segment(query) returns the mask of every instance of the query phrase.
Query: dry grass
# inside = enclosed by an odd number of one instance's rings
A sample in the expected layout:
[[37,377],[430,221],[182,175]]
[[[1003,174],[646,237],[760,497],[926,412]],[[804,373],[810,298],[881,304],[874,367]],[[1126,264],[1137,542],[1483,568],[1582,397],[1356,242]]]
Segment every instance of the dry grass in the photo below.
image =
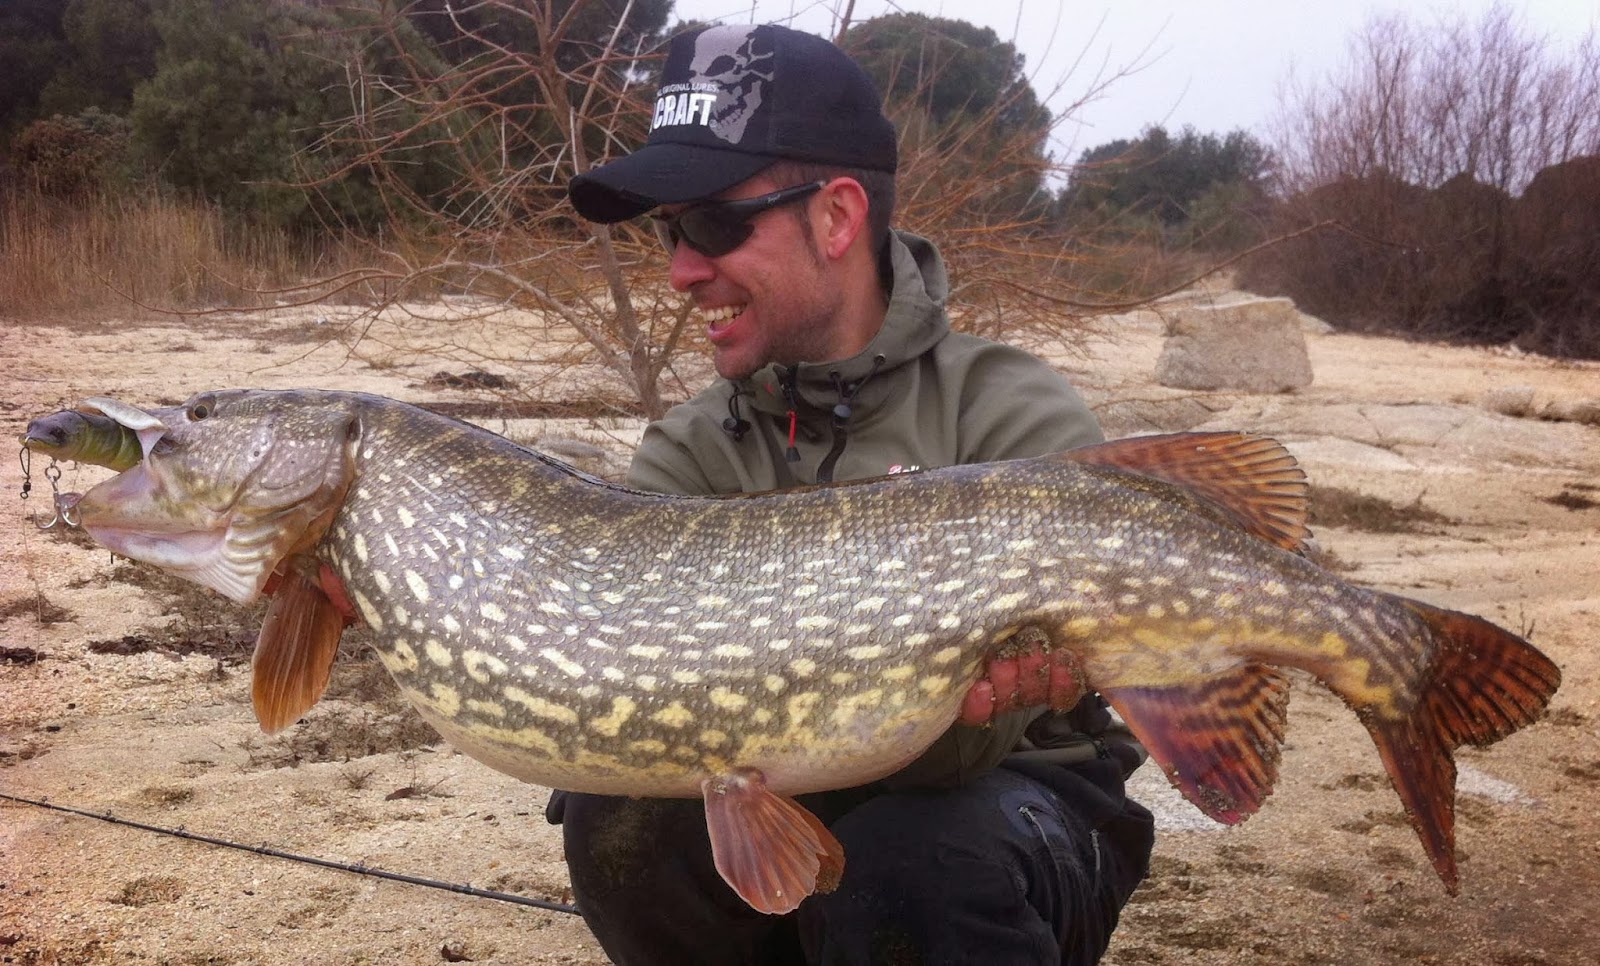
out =
[[68,201],[23,192],[0,195],[0,301],[9,317],[24,319],[47,318],[65,313],[127,312],[137,308],[176,309],[218,305],[251,306],[271,304],[270,290],[291,286],[310,275],[329,272],[329,260],[348,261],[355,256],[336,244],[332,258],[280,231],[234,225],[217,208],[199,202],[154,196],[104,196]]

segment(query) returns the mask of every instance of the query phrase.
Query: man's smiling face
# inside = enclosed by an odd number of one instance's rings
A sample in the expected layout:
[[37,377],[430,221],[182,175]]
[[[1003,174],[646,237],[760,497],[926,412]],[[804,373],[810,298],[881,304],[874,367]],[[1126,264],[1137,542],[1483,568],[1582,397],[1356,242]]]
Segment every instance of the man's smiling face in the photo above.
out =
[[[709,257],[680,242],[672,254],[669,279],[674,290],[691,295],[714,348],[714,363],[718,374],[727,379],[744,379],[772,362],[830,361],[852,355],[857,348],[847,320],[841,317],[845,299],[835,266],[826,257],[815,212],[822,212],[827,188],[821,193],[788,206],[756,215],[750,223],[754,233],[742,245],[722,256]],[[718,201],[751,198],[785,187],[761,174],[717,196]],[[688,206],[665,206],[659,214],[672,215]],[[802,204],[813,214],[808,220],[799,217]]]

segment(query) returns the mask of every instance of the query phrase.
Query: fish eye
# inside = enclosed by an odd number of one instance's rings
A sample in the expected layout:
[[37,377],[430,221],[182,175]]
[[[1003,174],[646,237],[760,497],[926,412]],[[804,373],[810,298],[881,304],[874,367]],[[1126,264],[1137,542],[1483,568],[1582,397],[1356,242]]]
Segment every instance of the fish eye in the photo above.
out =
[[210,397],[204,397],[190,404],[186,415],[192,422],[206,419],[213,413],[214,405]]

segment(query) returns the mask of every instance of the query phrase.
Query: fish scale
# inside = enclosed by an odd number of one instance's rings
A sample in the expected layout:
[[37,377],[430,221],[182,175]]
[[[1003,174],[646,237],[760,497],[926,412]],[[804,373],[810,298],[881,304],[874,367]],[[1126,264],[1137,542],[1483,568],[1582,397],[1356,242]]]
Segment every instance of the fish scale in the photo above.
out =
[[[286,728],[321,697],[344,625],[366,622],[384,664],[422,715],[462,752],[524,780],[589,793],[704,797],[715,866],[737,893],[759,911],[781,913],[838,883],[845,861],[837,839],[791,795],[861,784],[900,769],[948,728],[1034,707],[1070,708],[1088,688],[1106,697],[1188,800],[1219,821],[1236,823],[1259,809],[1275,781],[1290,688],[1279,667],[1304,669],[1342,698],[1365,724],[1438,875],[1455,891],[1453,748],[1489,744],[1536,720],[1560,682],[1559,669],[1525,641],[1481,619],[1345,583],[1306,558],[1304,476],[1275,441],[1243,434],[1209,433],[1127,439],[1037,459],[945,468],[860,482],[723,498],[662,496],[607,484],[480,429],[379,397],[337,392],[226,390],[150,413],[110,400],[91,400],[93,419],[47,416],[24,444],[124,469],[77,501],[90,535],[119,554],[154,563],[243,601],[272,596],[254,658],[253,701],[264,729]],[[130,432],[143,458],[127,467]]]

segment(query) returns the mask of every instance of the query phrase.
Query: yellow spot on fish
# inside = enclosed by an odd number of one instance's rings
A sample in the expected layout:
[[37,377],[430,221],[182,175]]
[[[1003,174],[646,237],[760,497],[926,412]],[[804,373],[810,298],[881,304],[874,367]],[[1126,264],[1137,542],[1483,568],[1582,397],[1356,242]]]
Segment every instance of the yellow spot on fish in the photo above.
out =
[[881,645],[868,645],[847,650],[846,655],[853,660],[862,661],[874,660],[883,656],[886,652],[886,648]]
[[803,658],[799,658],[789,663],[789,669],[802,678],[808,677],[815,672],[816,668],[815,662],[809,659]]
[[524,553],[517,547],[507,545],[499,547],[497,551],[502,557],[512,561],[521,561],[525,559]]
[[536,716],[566,724],[575,724],[579,721],[577,712],[571,708],[550,701],[527,692],[517,686],[507,686],[502,693],[509,700],[521,705]]
[[780,694],[787,686],[787,680],[781,676],[773,674],[769,674],[764,679],[764,686],[771,692],[775,694]]
[[357,608],[361,613],[365,621],[375,630],[381,631],[385,625],[383,620],[371,600],[364,595],[361,591],[351,588],[350,593]]
[[397,507],[397,513],[402,523],[405,528],[412,528],[415,524],[416,520],[413,514],[404,506]]
[[669,676],[676,683],[689,685],[693,685],[701,683],[703,679],[701,674],[695,671],[686,669],[679,669],[671,672]]
[[951,679],[948,675],[937,675],[923,678],[919,683],[920,689],[930,696],[935,697],[941,696],[949,690]]
[[1099,539],[1095,541],[1096,545],[1102,549],[1113,550],[1121,548],[1126,542],[1123,537],[1115,535],[1111,535]]
[[429,660],[440,667],[445,668],[451,667],[453,663],[453,656],[437,639],[429,638],[424,644],[424,651]]
[[960,590],[967,585],[965,579],[951,579],[934,585],[933,590],[938,593],[945,594]]
[[642,739],[629,742],[629,750],[636,754],[654,756],[664,754],[667,747],[664,742],[654,739]]
[[445,614],[441,619],[442,626],[448,631],[452,633],[459,633],[461,629],[459,621],[451,614]]
[[640,675],[635,678],[635,682],[643,691],[652,692],[656,690],[659,682],[657,677],[653,675]]
[[770,723],[773,717],[772,712],[765,708],[757,708],[752,715],[752,720],[758,725],[766,725]]
[[626,648],[627,653],[632,656],[648,660],[659,660],[665,653],[665,648],[659,645],[652,645],[634,644]]
[[882,597],[869,597],[857,601],[853,606],[853,611],[865,611],[876,613],[880,611],[887,602],[887,599]]
[[496,718],[504,718],[507,713],[505,707],[497,702],[472,698],[468,698],[466,702],[468,708],[485,716]]
[[429,590],[426,580],[419,574],[407,568],[403,574],[406,583],[416,598],[425,605],[430,598]]
[[842,687],[852,684],[856,679],[857,675],[853,673],[844,671],[836,671],[830,675],[829,680],[831,684]]
[[653,720],[669,728],[678,729],[686,726],[694,721],[694,715],[680,702],[675,701],[651,716]]
[[902,614],[895,617],[891,620],[891,626],[898,627],[903,627],[909,625],[914,619],[913,615],[909,614]]
[[711,689],[709,696],[712,704],[721,709],[736,712],[741,710],[749,703],[747,698],[726,688],[719,687]]
[[509,665],[494,655],[476,649],[467,651],[462,654],[463,667],[468,675],[481,684],[489,684],[495,676],[505,675]]
[[485,601],[480,604],[479,611],[484,618],[499,623],[505,622],[508,618],[506,611],[497,604],[491,601]]
[[806,692],[792,696],[786,706],[789,720],[788,726],[791,730],[800,728],[821,700],[821,695],[815,692]]
[[753,657],[755,653],[753,649],[747,646],[738,644],[725,644],[716,646],[712,651],[713,656],[727,658],[741,659]]
[[1069,584],[1069,588],[1075,592],[1085,595],[1089,595],[1098,594],[1102,589],[1100,585],[1092,581],[1085,579],[1075,579]]
[[354,536],[353,545],[354,553],[358,561],[365,563],[369,561],[369,555],[366,540],[362,534],[358,533]]
[[455,689],[438,682],[433,682],[430,687],[434,706],[444,717],[453,718],[459,713],[461,702],[459,694]]
[[633,699],[626,696],[618,696],[613,698],[610,712],[607,716],[591,718],[588,723],[590,729],[605,737],[615,737],[623,726],[635,713],[637,705]]
[[905,562],[900,560],[886,560],[875,565],[874,571],[878,573],[887,573],[900,570],[904,570],[907,566]]
[[415,650],[405,640],[394,640],[390,646],[390,653],[396,665],[403,671],[414,671],[419,665],[419,660]]
[[826,629],[835,625],[837,621],[831,617],[813,614],[805,616],[796,621],[796,628],[802,630],[819,630]]
[[575,679],[583,677],[585,672],[583,667],[569,658],[562,652],[554,648],[546,648],[539,652],[540,656],[555,666],[564,673]]
[[1166,608],[1158,603],[1152,603],[1146,607],[1146,616],[1154,620],[1158,620],[1166,617]]
[[936,665],[942,665],[947,664],[957,659],[961,653],[961,649],[953,646],[942,649],[934,654],[929,658],[930,662]]
[[997,611],[1013,609],[1025,601],[1029,595],[1025,592],[1015,592],[997,597],[987,605],[986,610]]
[[892,681],[899,681],[907,679],[913,676],[917,669],[911,665],[899,665],[880,672],[879,677],[885,680]]
[[699,736],[699,741],[702,746],[712,750],[726,745],[730,737],[724,732],[713,729],[703,730]]
[[569,616],[569,611],[561,605],[555,602],[545,601],[538,604],[538,609],[542,612],[557,616]]

